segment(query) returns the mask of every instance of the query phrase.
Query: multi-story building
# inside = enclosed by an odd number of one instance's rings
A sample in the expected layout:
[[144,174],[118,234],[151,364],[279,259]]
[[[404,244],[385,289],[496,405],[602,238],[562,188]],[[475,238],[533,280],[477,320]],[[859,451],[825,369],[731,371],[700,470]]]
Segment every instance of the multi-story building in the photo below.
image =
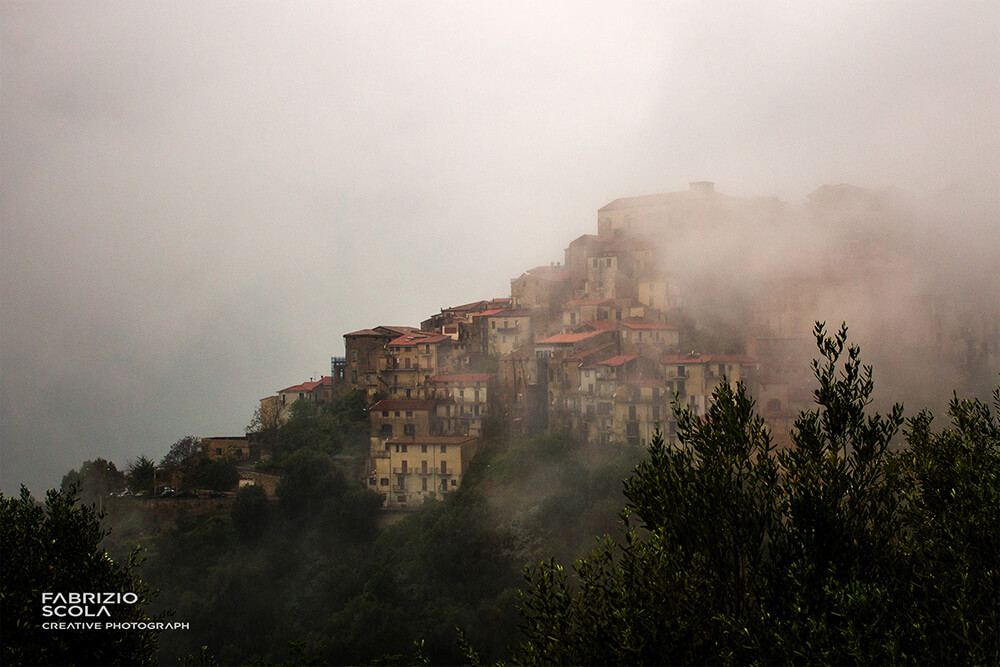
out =
[[364,391],[369,402],[373,401],[377,393],[385,393],[386,387],[379,379],[380,365],[385,355],[385,349],[389,342],[402,336],[420,330],[414,327],[400,326],[382,326],[344,334],[345,346],[345,378],[344,385],[347,391],[352,390]]
[[645,349],[653,349],[661,351],[669,351],[676,350],[679,345],[679,329],[669,324],[661,322],[629,321],[623,321],[618,325],[621,336],[622,349],[626,351],[637,351]]
[[415,509],[427,498],[446,499],[450,493],[458,489],[476,451],[478,439],[470,436],[407,436],[392,438],[386,441],[384,450],[370,457],[368,463],[368,487],[385,495],[385,508],[390,509]]
[[508,309],[498,310],[491,314],[483,316],[486,321],[487,353],[492,356],[499,357],[506,355],[523,346],[531,343],[534,337],[533,326],[533,311],[522,308],[520,309]]
[[442,434],[482,436],[483,420],[495,412],[497,382],[495,374],[479,373],[464,373],[462,374],[444,374],[432,376],[428,383],[428,398],[432,399],[436,407],[436,418]]
[[413,331],[389,341],[378,364],[378,376],[380,387],[390,398],[398,399],[425,398],[427,382],[433,374],[452,371],[453,341],[448,335],[418,331]]
[[202,455],[213,460],[221,460],[225,459],[246,461],[251,459],[249,438],[245,436],[205,437],[201,439]]
[[369,410],[371,433],[371,447],[373,453],[384,449],[385,442],[391,438],[403,436],[423,436],[430,435],[434,426],[434,402],[429,400],[413,399],[385,399],[374,404]]
[[332,403],[332,380],[330,376],[324,376],[319,380],[311,380],[278,391],[278,402],[282,408],[288,408],[298,400],[305,400],[315,405]]
[[548,266],[542,266],[531,269],[511,281],[511,297],[515,308],[522,308],[536,311],[544,317],[554,314],[570,296],[572,289],[572,285],[569,274],[563,266],[559,264]]
[[752,391],[755,387],[757,362],[745,355],[733,354],[703,354],[693,353],[688,355],[666,354],[660,358],[663,368],[667,391],[677,395],[680,402],[688,407],[698,415],[704,415],[710,406],[711,394],[723,379],[732,384],[743,381]]

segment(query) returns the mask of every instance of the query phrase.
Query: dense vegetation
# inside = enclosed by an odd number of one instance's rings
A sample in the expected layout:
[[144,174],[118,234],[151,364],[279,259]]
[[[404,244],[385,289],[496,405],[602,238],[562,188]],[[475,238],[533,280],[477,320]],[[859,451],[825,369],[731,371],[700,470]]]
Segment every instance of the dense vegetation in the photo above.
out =
[[[49,490],[43,506],[35,501],[23,486],[19,498],[6,498],[0,492],[0,557],[2,576],[0,587],[0,663],[7,665],[129,664],[136,665],[155,664],[158,632],[146,630],[97,631],[76,629],[54,630],[42,628],[42,621],[112,621],[120,623],[162,622],[163,616],[151,617],[148,611],[151,595],[149,589],[137,574],[138,557],[134,552],[117,562],[109,558],[101,543],[107,532],[102,525],[102,515],[91,506],[79,503],[75,486],[66,491]],[[135,595],[135,603],[110,605],[108,617],[80,618],[45,615],[43,593],[127,593]]]
[[[933,434],[927,412],[910,420],[906,433],[910,448],[894,455],[888,445],[904,421],[898,405],[888,415],[868,414],[872,391],[871,369],[861,365],[857,348],[845,350],[846,328],[829,338],[819,326],[815,334],[824,361],[815,363],[817,409],[800,415],[793,433],[794,447],[777,453],[744,388],[721,385],[705,420],[681,410],[679,448],[653,441],[648,455],[625,484],[624,539],[610,540],[574,565],[572,577],[552,559],[530,569],[521,604],[526,639],[514,651],[515,662],[527,664],[998,664],[1000,660],[1000,417],[979,401],[951,401],[952,428]],[[1000,387],[993,397],[1000,414]]]
[[[678,409],[678,447],[655,440],[646,452],[620,448],[600,450],[550,435],[488,440],[457,491],[446,501],[431,501],[392,524],[381,510],[381,497],[356,482],[353,473],[366,451],[366,414],[356,394],[321,412],[298,405],[285,425],[254,421],[275,452],[269,467],[283,476],[274,501],[254,486],[239,490],[226,511],[179,518],[161,532],[144,517],[119,517],[109,550],[122,557],[137,543],[148,549],[142,577],[161,592],[156,609],[170,610],[192,630],[161,634],[160,663],[412,664],[511,661],[522,664],[999,663],[1000,652],[1000,387],[994,395],[994,410],[979,400],[952,400],[949,427],[936,432],[926,411],[905,422],[899,406],[882,415],[871,411],[872,373],[846,341],[846,327],[832,336],[817,326],[816,408],[797,419],[791,449],[777,452],[743,385],[719,385],[706,418]],[[102,480],[110,466],[101,461],[85,467]]]

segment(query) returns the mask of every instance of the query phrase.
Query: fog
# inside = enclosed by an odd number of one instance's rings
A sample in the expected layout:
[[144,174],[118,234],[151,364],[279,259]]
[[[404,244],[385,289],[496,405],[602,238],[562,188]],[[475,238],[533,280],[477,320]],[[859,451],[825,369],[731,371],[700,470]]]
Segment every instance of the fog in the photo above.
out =
[[[921,202],[952,202],[922,219],[919,265],[937,264],[927,279],[979,287],[980,267],[995,266],[1000,164],[1000,6],[991,2],[783,2],[517,3],[485,8],[476,3],[4,2],[0,9],[0,486],[9,495],[24,481],[37,495],[86,459],[104,456],[120,465],[142,454],[158,459],[181,436],[242,434],[259,398],[329,370],[329,356],[343,353],[343,333],[382,324],[416,324],[442,307],[509,294],[509,280],[530,267],[560,260],[569,241],[596,228],[596,209],[619,197],[686,189],[688,181],[714,180],[718,192],[778,198],[797,205],[824,183],[895,189]],[[988,308],[992,298],[989,288],[975,297]],[[891,321],[906,323],[908,309],[898,309]]]

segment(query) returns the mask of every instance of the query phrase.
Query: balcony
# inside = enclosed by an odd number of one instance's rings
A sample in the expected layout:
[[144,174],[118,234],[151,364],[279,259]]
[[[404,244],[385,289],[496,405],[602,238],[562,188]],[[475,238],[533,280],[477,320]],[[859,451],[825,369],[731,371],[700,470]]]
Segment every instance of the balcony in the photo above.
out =
[[393,467],[393,474],[400,475],[408,475],[414,473],[414,470],[409,468],[401,468]]

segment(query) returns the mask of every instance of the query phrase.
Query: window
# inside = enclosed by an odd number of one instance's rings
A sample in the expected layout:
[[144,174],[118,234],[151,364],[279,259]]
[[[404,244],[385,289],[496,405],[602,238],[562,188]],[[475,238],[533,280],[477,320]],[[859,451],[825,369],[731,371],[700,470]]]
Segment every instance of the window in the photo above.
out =
[[447,446],[443,444],[440,447],[440,453],[444,454],[445,453],[447,452]]
[[222,453],[222,448],[216,448],[215,451],[216,455],[221,455]]
[[406,436],[415,436],[415,425],[411,423],[409,424],[403,424],[403,434]]
[[395,411],[394,414],[395,417],[398,418],[401,416],[401,412],[399,411]]
[[[406,444],[402,444],[401,447],[401,451],[402,453],[406,453],[407,451],[407,446]],[[405,470],[405,460],[403,463],[403,464]]]
[[423,474],[427,474],[428,472],[428,463],[426,460],[422,460],[421,463],[421,473]]
[[386,417],[385,418],[389,417],[389,411],[382,411],[382,417]]
[[451,485],[452,487],[456,487],[457,485],[457,480],[453,479],[451,481]]
[[421,479],[421,490],[423,491],[427,491],[428,489],[428,481],[426,477],[425,477]]
[[[407,460],[402,460],[401,465],[401,473],[405,473],[404,474],[408,472],[408,464]],[[404,447],[404,452],[405,450],[405,445]]]
[[380,486],[386,487],[389,486],[389,479],[384,477],[380,479]]
[[407,410],[405,416],[408,418],[412,418],[413,416],[413,411],[411,410]]
[[353,362],[357,362],[358,358],[357,350],[352,350],[351,353],[351,361]]
[[447,461],[441,461],[440,464],[441,474],[444,475],[448,473],[447,466]]
[[427,453],[428,449],[427,445],[425,444],[423,445],[421,445],[421,453]]
[[637,419],[637,411],[635,405],[628,405],[628,419],[633,421]]
[[392,437],[393,433],[393,425],[390,423],[382,423],[379,437],[386,438]]

